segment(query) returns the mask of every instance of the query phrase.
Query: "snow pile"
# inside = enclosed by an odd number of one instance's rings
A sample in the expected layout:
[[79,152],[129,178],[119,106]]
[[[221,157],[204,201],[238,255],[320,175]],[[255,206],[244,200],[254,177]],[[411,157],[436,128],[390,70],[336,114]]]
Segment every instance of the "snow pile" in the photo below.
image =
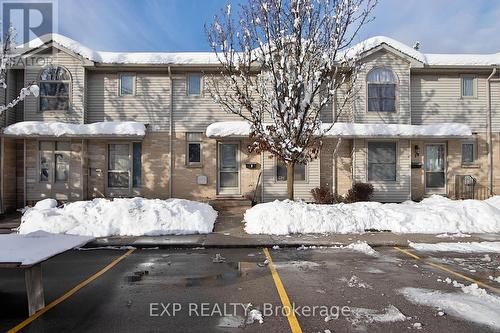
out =
[[372,256],[378,256],[378,252],[377,252],[370,246],[364,241],[358,241],[345,246],[344,248],[363,253]]
[[233,136],[248,137],[250,133],[250,123],[243,121],[229,121],[227,122],[219,122],[213,123],[208,126],[206,130],[206,137],[228,137]]
[[5,263],[14,263],[22,265],[32,265],[50,258],[58,254],[73,248],[82,246],[93,240],[93,237],[68,235],[63,235],[53,234],[42,231],[36,231],[25,235],[13,234],[0,235],[0,262]]
[[485,290],[478,288],[477,284],[473,284],[462,288],[463,293],[446,293],[439,291],[435,291],[417,288],[405,288],[400,291],[406,298],[412,302],[417,304],[435,307],[446,312],[446,313],[461,319],[464,319],[481,324],[487,325],[493,328],[500,329],[500,318],[498,315],[500,312],[500,298],[493,295],[487,294]]
[[396,233],[425,233],[429,234],[448,233],[489,233],[500,232],[500,206],[489,204],[499,200],[491,199],[487,201],[473,200],[452,200],[439,196],[433,196],[423,200],[419,203],[409,201],[399,204],[384,204],[376,202],[361,202],[350,204],[319,205],[285,200],[259,204],[246,211],[244,218],[246,232],[252,234],[268,234],[281,235],[301,233],[362,233],[369,229],[382,230],[390,230]]
[[100,122],[89,124],[76,124],[57,122],[29,121],[24,121],[9,126],[4,129],[4,134],[16,136],[49,136],[53,137],[74,136],[91,136],[114,135],[123,135],[144,136],[146,128],[143,123],[131,121],[120,121]]
[[448,252],[471,253],[500,253],[500,242],[470,242],[460,243],[462,242],[454,243],[437,243],[433,244],[423,243],[414,243],[410,242],[408,245],[418,251],[437,252]]
[[391,322],[404,321],[408,319],[399,309],[392,305],[390,305],[382,311],[378,311],[373,309],[351,307],[351,312],[354,318],[353,323],[355,324],[359,324],[359,322],[371,323],[376,322],[380,322],[384,323]]
[[81,201],[67,204],[61,208],[52,207],[53,202],[44,203],[47,199],[33,208],[27,209],[22,217],[19,232],[23,234],[38,230],[43,230],[49,232],[101,237],[118,235],[123,236],[182,234],[202,234],[211,232],[218,214],[210,205],[198,202],[180,199],[161,200],[157,199],[146,199],[137,197],[130,199],[95,199],[91,201]]
[[[347,138],[364,137],[397,137],[401,138],[432,137],[467,137],[472,135],[471,129],[467,125],[456,123],[445,123],[429,125],[384,124],[376,124],[346,123],[338,122],[333,124],[329,123],[322,124],[323,132],[325,136],[332,137],[343,137]],[[206,130],[206,135],[213,138],[226,137],[249,137],[251,127],[249,123],[245,121],[229,121],[227,122],[218,122],[210,124]]]

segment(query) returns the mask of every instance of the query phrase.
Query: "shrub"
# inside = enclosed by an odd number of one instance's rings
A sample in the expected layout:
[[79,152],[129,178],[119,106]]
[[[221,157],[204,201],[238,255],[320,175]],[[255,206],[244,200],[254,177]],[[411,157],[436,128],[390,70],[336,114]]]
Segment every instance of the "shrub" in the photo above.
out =
[[314,199],[315,203],[320,204],[332,204],[334,201],[334,196],[328,187],[317,187],[313,189],[312,188],[311,193]]
[[368,183],[355,183],[349,191],[347,192],[345,200],[346,202],[351,203],[363,201],[370,201],[373,195],[373,193],[374,189],[372,184]]

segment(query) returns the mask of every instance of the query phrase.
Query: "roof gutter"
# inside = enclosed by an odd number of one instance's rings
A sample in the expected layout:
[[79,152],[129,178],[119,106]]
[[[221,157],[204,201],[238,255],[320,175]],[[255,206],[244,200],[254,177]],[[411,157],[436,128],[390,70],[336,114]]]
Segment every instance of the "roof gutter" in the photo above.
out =
[[168,72],[170,87],[170,93],[169,128],[169,152],[170,156],[169,175],[169,182],[168,180],[169,188],[169,198],[173,198],[173,164],[174,160],[173,153],[173,137],[172,139],[173,133],[173,82],[171,70],[171,66],[169,64],[168,68]]
[[491,82],[500,82],[500,78],[492,78],[497,74],[497,69],[496,65],[494,65],[491,73],[487,79],[487,131],[488,153],[488,192],[489,196],[493,196],[493,170],[492,137],[492,114],[491,91]]

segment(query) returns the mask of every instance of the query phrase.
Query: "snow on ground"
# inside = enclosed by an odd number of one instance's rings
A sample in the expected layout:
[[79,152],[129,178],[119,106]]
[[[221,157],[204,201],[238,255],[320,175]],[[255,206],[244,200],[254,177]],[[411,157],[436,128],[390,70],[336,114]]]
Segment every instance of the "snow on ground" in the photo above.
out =
[[131,121],[118,121],[100,122],[88,124],[74,124],[58,122],[28,121],[24,121],[8,126],[4,129],[4,134],[16,136],[52,136],[56,137],[69,136],[77,136],[86,135],[90,136],[109,135],[122,135],[145,136],[145,126],[143,123]]
[[472,236],[470,234],[456,233],[448,234],[450,233],[442,233],[444,234],[439,234],[435,236],[438,238],[467,238]]
[[449,293],[418,288],[404,288],[399,291],[410,301],[417,304],[435,307],[441,311],[443,310],[448,314],[458,318],[467,320],[481,324],[487,325],[493,328],[500,329],[500,318],[498,315],[500,312],[500,297],[488,294],[485,290],[480,288],[475,284],[465,286],[457,283],[456,287],[461,287],[462,293]]
[[95,199],[91,201],[80,201],[67,204],[60,208],[55,208],[53,199],[46,199],[39,203],[35,207],[26,209],[22,217],[19,232],[23,234],[38,230],[43,230],[49,232],[101,237],[118,235],[123,236],[182,234],[204,234],[212,231],[218,213],[208,204],[181,199],[162,200],[158,199],[146,199],[137,197],[129,199]]
[[323,248],[332,249],[341,249],[339,250],[345,249],[363,253],[372,256],[377,256],[380,254],[377,252],[364,241],[360,241],[358,240],[357,242],[353,243],[343,246],[344,245],[327,247],[319,246],[307,246],[301,245],[301,246],[297,248],[297,250],[320,249],[325,249]]
[[410,242],[409,246],[418,251],[437,252],[448,252],[471,253],[500,253],[500,242],[469,242],[447,243],[437,243],[433,244],[427,243],[414,243]]
[[439,196],[433,196],[418,203],[409,201],[399,204],[384,204],[376,202],[361,202],[350,204],[319,205],[285,200],[259,204],[246,211],[244,218],[246,232],[252,234],[270,234],[281,235],[301,233],[362,233],[369,229],[384,230],[390,230],[396,233],[424,233],[428,234],[451,233],[489,233],[500,232],[500,200],[496,197],[484,201],[476,200],[452,200]]
[[[467,125],[456,123],[445,123],[430,125],[381,124],[369,124],[336,122],[332,125],[331,123],[323,123],[322,126],[325,136],[353,138],[356,137],[398,137],[402,138],[427,137],[467,137],[472,135],[471,129]],[[251,128],[249,123],[245,121],[229,121],[227,122],[216,122],[209,125],[206,130],[206,135],[213,138],[228,137],[249,137]]]
[[94,239],[93,237],[83,236],[65,235],[53,234],[42,231],[38,231],[22,235],[16,234],[10,234],[0,235],[0,263],[17,263],[23,265],[31,265],[45,260],[53,256],[73,248],[82,246]]
[[382,311],[378,311],[373,309],[350,307],[351,313],[354,319],[352,324],[359,324],[360,322],[367,323],[379,322],[384,323],[391,322],[404,321],[408,319],[399,309],[392,305],[390,305]]

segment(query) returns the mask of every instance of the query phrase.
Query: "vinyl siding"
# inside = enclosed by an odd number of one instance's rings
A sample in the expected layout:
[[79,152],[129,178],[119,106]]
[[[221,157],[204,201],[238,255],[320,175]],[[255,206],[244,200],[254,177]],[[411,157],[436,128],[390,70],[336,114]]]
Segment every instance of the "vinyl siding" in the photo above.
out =
[[[409,124],[411,119],[410,112],[410,63],[397,56],[384,51],[378,51],[373,54],[368,56],[364,59],[355,81],[355,90],[356,96],[353,102],[354,109],[353,111],[355,122],[364,123],[394,123]],[[396,89],[396,112],[367,112],[367,86],[366,79],[368,72],[377,67],[384,67],[392,70],[396,76],[398,81]]]
[[[282,200],[287,198],[287,187],[286,182],[277,182],[276,178],[275,159],[270,153],[264,153],[263,162],[263,201],[266,202],[276,200]],[[320,186],[320,160],[318,158],[308,164],[306,174],[306,182],[295,181],[294,186],[294,195],[296,200],[300,199],[307,201],[313,201],[310,191],[314,188]]]
[[166,72],[136,72],[136,91],[134,96],[119,96],[119,84],[120,72],[88,72],[88,94],[86,102],[87,106],[87,118],[89,123],[105,121],[137,121],[152,125],[150,128],[153,131],[168,131],[170,100],[170,80]]
[[[463,123],[469,125],[474,132],[484,132],[486,129],[486,110],[487,104],[486,77],[482,76],[478,76],[476,80],[477,84],[477,96],[473,98],[461,98],[461,77],[459,73],[449,74],[443,73],[441,74],[416,74],[412,76],[411,83],[411,91],[412,123],[417,125],[447,122],[454,122]],[[494,120],[496,126],[496,130],[500,129],[500,121]],[[497,100],[500,93],[496,92]]]
[[[383,202],[401,202],[410,199],[411,166],[410,157],[410,145],[409,140],[397,140],[397,149],[398,153],[396,171],[397,172],[396,181],[386,181],[370,182],[374,187],[374,195],[372,200]],[[368,154],[368,142],[371,140],[361,139],[356,139],[354,142],[354,165],[353,167],[354,173],[353,177],[355,182],[367,182],[367,176],[368,162],[367,158]]]
[[203,90],[201,96],[189,96],[187,93],[187,86],[186,75],[176,75],[173,79],[174,103],[173,101],[174,109],[173,117],[174,121],[174,128],[176,132],[186,132],[193,131],[204,132],[207,126],[214,122],[229,121],[240,121],[243,119],[238,116],[224,111],[219,105],[214,102],[206,88],[207,81],[202,79]]
[[491,82],[491,98],[492,104],[491,102],[492,114],[492,131],[495,132],[500,132],[500,82]]
[[[70,72],[72,80],[71,87],[71,96],[70,107],[68,111],[49,111],[39,112],[39,98],[32,96],[28,96],[24,103],[24,120],[29,121],[57,121],[75,123],[83,123],[84,105],[85,81],[84,77],[85,73],[81,60],[63,51],[55,50],[55,54],[45,54],[44,57],[49,57],[54,65],[59,65],[64,67]],[[39,74],[43,67],[26,67],[25,71],[24,84],[26,85],[31,82],[37,82],[39,79]]]

